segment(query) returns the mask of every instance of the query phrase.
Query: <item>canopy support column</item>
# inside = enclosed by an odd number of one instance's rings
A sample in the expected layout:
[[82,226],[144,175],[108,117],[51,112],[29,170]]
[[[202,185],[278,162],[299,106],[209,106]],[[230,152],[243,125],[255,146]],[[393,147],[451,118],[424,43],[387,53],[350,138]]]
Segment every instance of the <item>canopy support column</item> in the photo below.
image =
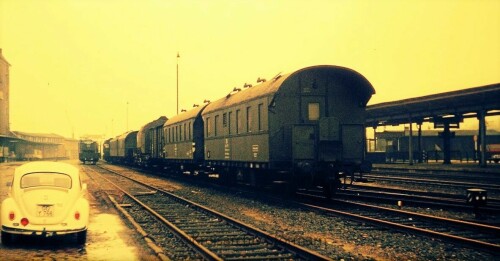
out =
[[413,155],[413,131],[412,124],[413,126],[412,120],[410,115],[409,120],[409,154],[409,165],[413,165],[414,164]]
[[480,159],[479,163],[480,167],[486,167],[486,124],[485,119],[486,111],[482,110],[477,113],[477,117],[479,121],[479,135],[480,149],[479,147],[480,155]]

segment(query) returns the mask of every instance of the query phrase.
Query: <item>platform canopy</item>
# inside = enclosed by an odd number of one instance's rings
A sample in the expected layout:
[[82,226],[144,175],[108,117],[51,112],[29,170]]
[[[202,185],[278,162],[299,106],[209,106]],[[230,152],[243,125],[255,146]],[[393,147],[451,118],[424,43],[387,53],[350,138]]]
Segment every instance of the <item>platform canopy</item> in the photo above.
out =
[[408,123],[431,122],[441,119],[454,117],[459,120],[465,118],[477,117],[479,112],[485,113],[485,116],[500,115],[500,83],[437,94],[383,103],[367,106],[367,112],[366,127],[372,127],[390,125],[396,125]]

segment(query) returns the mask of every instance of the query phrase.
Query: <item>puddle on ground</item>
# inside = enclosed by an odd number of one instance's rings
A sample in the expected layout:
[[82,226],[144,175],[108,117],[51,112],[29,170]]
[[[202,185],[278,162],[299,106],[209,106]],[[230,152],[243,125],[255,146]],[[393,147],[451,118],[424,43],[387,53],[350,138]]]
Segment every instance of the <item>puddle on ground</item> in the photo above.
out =
[[93,216],[88,228],[87,242],[85,249],[88,260],[140,260],[140,259],[137,249],[134,245],[134,241],[126,231],[130,231],[121,220],[119,216],[111,214],[97,214]]

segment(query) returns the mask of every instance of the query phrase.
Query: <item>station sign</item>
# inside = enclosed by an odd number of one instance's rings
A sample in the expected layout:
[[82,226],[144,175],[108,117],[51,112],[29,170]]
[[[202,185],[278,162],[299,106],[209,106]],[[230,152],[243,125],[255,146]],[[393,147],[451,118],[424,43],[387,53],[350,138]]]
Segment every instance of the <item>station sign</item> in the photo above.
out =
[[461,116],[455,116],[451,117],[433,117],[434,128],[445,128],[445,127],[447,124],[449,128],[459,128],[460,122],[463,122],[463,117]]

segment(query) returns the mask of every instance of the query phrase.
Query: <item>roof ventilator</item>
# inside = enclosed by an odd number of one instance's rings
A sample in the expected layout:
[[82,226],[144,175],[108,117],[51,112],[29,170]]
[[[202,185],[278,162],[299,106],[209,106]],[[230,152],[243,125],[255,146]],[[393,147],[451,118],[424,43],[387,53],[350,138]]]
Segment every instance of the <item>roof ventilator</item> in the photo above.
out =
[[257,82],[258,83],[263,82],[261,83],[266,82],[266,79],[258,77]]

